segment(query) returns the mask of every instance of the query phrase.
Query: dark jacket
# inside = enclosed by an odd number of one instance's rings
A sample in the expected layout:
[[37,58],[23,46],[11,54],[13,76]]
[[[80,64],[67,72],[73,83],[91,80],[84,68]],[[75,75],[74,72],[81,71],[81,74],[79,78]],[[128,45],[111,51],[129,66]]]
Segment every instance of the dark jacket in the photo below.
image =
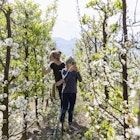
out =
[[74,71],[70,72],[68,72],[67,68],[63,68],[65,69],[62,69],[62,78],[63,78],[65,82],[63,84],[62,93],[77,93],[77,79],[80,83],[82,80],[82,78],[79,72]]

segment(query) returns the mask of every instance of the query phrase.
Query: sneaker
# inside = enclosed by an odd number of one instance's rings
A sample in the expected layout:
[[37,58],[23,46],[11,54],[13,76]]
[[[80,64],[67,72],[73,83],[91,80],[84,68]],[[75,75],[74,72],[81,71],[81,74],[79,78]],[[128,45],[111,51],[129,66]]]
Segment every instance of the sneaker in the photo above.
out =
[[79,129],[77,128],[71,123],[69,123],[69,128],[70,130],[74,130],[77,131]]
[[66,126],[64,125],[65,124],[60,122],[59,124],[59,128],[60,130],[65,132],[66,130]]

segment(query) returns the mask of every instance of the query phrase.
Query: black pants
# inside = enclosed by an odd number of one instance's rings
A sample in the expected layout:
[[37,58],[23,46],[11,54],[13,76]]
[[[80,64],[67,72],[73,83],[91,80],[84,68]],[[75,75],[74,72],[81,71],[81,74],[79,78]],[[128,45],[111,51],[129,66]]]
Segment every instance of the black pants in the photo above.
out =
[[61,109],[62,107],[62,85],[58,86],[57,87],[59,94],[60,101]]
[[75,104],[76,98],[76,93],[62,93],[62,108],[61,113],[60,122],[64,122],[66,112],[68,109],[68,122],[71,123],[73,119],[73,112]]

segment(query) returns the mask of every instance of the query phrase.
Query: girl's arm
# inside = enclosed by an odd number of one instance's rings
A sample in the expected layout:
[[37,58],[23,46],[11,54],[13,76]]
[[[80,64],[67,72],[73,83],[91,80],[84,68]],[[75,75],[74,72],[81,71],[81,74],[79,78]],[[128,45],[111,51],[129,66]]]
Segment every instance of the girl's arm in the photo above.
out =
[[62,79],[55,83],[56,84],[56,86],[60,86],[63,82],[64,84],[64,79]]
[[44,67],[43,72],[44,74],[48,74],[51,70],[51,68],[49,66],[46,70]]

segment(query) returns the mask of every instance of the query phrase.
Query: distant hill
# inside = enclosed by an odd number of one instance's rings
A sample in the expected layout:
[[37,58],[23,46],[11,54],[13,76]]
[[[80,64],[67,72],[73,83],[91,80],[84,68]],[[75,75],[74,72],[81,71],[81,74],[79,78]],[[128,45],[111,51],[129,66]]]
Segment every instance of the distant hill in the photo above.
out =
[[56,37],[53,38],[53,39],[56,43],[56,47],[63,53],[67,56],[72,55],[73,55],[73,50],[75,47],[75,45],[77,38],[72,38],[71,40],[67,40],[62,38]]

